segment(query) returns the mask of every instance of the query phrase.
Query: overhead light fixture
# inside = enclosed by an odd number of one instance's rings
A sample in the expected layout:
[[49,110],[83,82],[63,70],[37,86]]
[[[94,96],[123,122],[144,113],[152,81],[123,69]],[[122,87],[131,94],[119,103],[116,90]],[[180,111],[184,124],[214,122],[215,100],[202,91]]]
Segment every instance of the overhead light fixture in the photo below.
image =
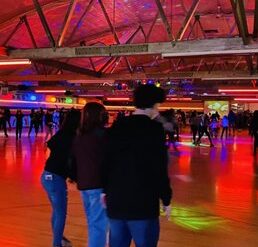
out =
[[31,63],[32,62],[28,59],[7,59],[9,60],[5,59],[7,60],[0,60],[0,65],[30,65]]
[[128,97],[107,97],[106,100],[109,101],[128,101],[131,99]]
[[78,104],[73,104],[68,102],[68,103],[49,102],[43,101],[32,101],[16,100],[8,100],[0,99],[0,103],[4,103],[7,104],[5,103],[14,104],[22,104],[37,105],[38,107],[43,105],[58,106],[69,106],[67,107],[74,106],[81,107],[84,105]]
[[191,98],[182,98],[184,97],[180,98],[173,97],[175,98],[170,97],[166,97],[166,100],[171,101],[190,101],[193,99]]
[[104,97],[104,94],[80,94],[77,96],[84,97]]
[[[135,110],[135,107],[133,106],[109,106],[105,105],[105,108],[108,110]],[[198,110],[203,111],[204,109],[204,107],[187,107],[181,106],[179,107],[173,107],[174,109],[189,110]],[[172,108],[169,106],[161,106],[160,105],[159,110],[168,110]]]
[[36,93],[64,93],[67,91],[65,90],[35,90]]
[[220,89],[217,91],[222,92],[233,93],[237,92],[241,93],[241,92],[245,93],[248,92],[252,93],[250,92],[258,92],[258,89]]
[[238,101],[252,102],[258,102],[258,98],[236,98],[233,100]]

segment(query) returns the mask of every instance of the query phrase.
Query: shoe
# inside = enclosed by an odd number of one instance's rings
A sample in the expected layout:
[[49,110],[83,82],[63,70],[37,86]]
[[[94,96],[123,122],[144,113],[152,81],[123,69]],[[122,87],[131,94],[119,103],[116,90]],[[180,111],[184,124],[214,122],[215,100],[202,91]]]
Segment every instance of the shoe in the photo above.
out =
[[62,246],[65,247],[72,247],[72,244],[70,240],[63,236],[62,241]]

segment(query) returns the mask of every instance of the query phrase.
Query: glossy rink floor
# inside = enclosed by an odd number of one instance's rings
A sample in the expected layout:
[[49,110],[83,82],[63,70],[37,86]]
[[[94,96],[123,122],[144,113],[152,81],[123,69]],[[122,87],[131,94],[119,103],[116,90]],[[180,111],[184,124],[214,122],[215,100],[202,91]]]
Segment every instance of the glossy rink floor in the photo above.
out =
[[[159,247],[185,247],[189,246],[200,247],[258,247],[258,177],[255,173],[258,169],[258,165],[252,155],[252,140],[244,131],[226,140],[214,140],[215,148],[210,148],[206,138],[200,147],[194,147],[190,141],[190,135],[183,135],[178,148],[180,152],[176,152],[171,148],[170,153],[170,164],[169,171],[174,192],[173,209],[169,222],[161,215],[161,233]],[[0,137],[0,179],[1,183],[0,194],[1,201],[0,206],[0,246],[51,247],[50,208],[46,195],[40,184],[40,177],[48,152],[43,143],[44,136],[34,137],[25,137],[20,141],[16,142],[14,134],[10,133],[9,138]],[[69,186],[69,210],[65,235],[72,240],[74,247],[85,247],[87,236],[85,219],[79,194],[74,186]]]

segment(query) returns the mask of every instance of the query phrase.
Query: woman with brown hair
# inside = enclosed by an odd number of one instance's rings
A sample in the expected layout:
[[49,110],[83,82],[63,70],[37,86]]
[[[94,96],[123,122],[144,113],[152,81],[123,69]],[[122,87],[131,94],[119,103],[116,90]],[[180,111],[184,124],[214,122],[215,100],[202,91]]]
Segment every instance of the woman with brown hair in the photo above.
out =
[[77,136],[74,142],[73,149],[73,155],[74,155],[77,173],[77,188],[80,190],[88,223],[88,247],[104,247],[106,244],[107,220],[105,209],[101,203],[101,195],[103,191],[102,176],[101,178],[102,170],[101,166],[103,159],[105,139],[106,139],[105,126],[108,120],[107,113],[103,105],[93,102],[91,102],[86,104],[82,112],[81,121]]
[[41,182],[47,194],[52,207],[52,215],[51,220],[53,235],[53,246],[56,247],[71,246],[70,241],[66,239],[63,235],[65,226],[67,211],[67,186],[66,182],[67,178],[74,180],[75,178],[75,173],[71,168],[69,163],[72,147],[73,141],[76,135],[76,131],[79,124],[80,118],[80,112],[76,110],[71,110],[67,115],[60,129],[47,143],[47,145],[50,150],[50,154],[46,162],[41,178]]

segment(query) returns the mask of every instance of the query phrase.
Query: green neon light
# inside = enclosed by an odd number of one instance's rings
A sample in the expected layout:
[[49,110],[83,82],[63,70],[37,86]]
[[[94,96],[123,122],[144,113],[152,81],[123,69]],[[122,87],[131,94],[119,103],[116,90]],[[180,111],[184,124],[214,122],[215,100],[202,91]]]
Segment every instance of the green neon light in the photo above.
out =
[[73,102],[72,98],[66,98],[65,101],[65,103],[70,104],[74,103]]

